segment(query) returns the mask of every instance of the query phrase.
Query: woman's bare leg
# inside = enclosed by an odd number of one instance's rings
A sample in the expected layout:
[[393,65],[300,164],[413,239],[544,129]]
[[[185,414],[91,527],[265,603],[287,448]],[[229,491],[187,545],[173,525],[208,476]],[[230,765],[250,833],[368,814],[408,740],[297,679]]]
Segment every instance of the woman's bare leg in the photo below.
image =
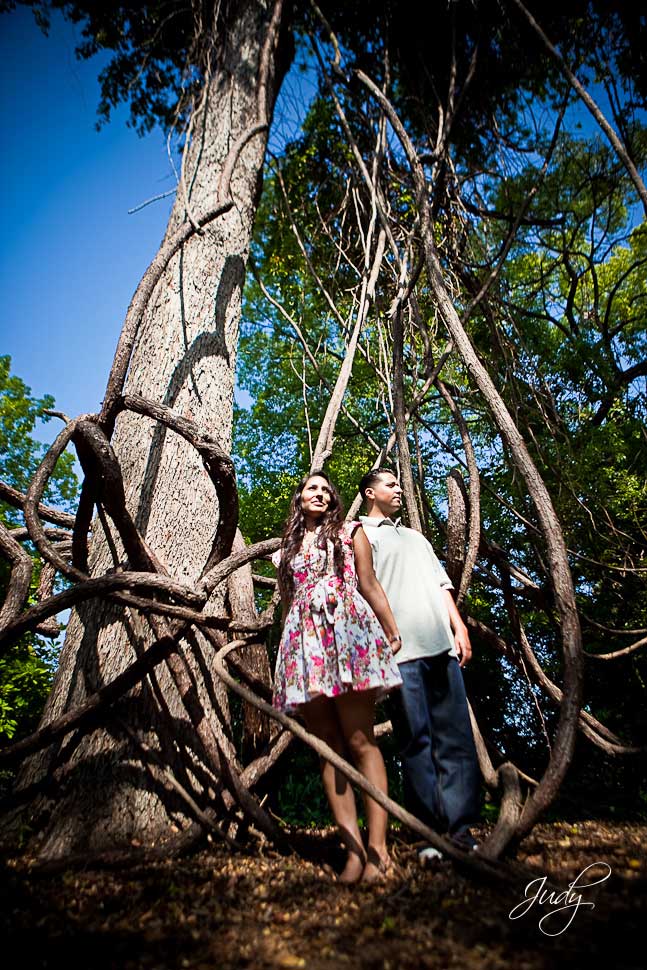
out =
[[[334,699],[343,737],[350,751],[354,764],[376,788],[387,794],[388,788],[385,764],[373,733],[376,691],[366,691],[350,692]],[[368,856],[362,879],[367,882],[383,877],[384,868],[389,862],[386,840],[388,817],[386,810],[370,797],[364,797],[367,818],[368,834]]]
[[[362,875],[365,867],[366,857],[358,824],[355,797],[351,786],[347,779],[328,762],[321,758],[321,773],[324,789],[343,842],[348,851],[346,865],[339,877],[340,881],[349,883],[358,881]],[[322,740],[340,756],[346,757],[344,738],[334,702],[326,697],[318,697],[304,705],[301,709],[308,731]]]

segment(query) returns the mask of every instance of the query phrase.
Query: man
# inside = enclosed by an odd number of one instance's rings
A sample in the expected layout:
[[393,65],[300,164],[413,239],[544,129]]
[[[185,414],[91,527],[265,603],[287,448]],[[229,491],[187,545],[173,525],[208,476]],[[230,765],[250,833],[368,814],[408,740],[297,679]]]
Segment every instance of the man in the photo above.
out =
[[[468,632],[450,592],[453,586],[426,539],[419,532],[402,526],[397,516],[402,504],[402,489],[390,470],[380,467],[364,476],[358,488],[365,502],[367,515],[359,517],[372,548],[375,572],[387,596],[399,628],[402,645],[396,656],[403,684],[396,696],[397,713],[396,726],[403,768],[405,805],[412,813],[465,849],[477,848],[469,826],[478,820],[480,803],[480,776],[461,669],[472,657]],[[422,862],[440,855],[431,846],[421,853]]]

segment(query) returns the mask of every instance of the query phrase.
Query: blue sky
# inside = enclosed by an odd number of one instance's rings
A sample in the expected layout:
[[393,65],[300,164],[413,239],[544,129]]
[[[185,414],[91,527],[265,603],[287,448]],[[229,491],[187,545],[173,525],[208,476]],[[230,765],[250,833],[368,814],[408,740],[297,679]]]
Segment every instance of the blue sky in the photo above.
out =
[[[121,326],[134,290],[161,242],[173,201],[172,195],[131,214],[127,211],[175,186],[164,135],[158,130],[142,138],[126,126],[127,109],[122,107],[98,133],[95,129],[99,87],[96,79],[103,62],[99,56],[88,62],[75,59],[74,50],[80,36],[78,28],[54,13],[49,38],[42,34],[29,10],[21,7],[0,17],[0,129],[3,133],[3,149],[0,155],[0,202],[5,228],[0,245],[0,284],[3,297],[0,321],[0,353],[12,356],[12,372],[23,379],[35,396],[53,393],[58,408],[71,416],[99,409]],[[314,89],[313,72],[294,70],[285,79],[275,114],[271,143],[275,151],[296,129]],[[61,426],[52,420],[35,432],[41,440],[51,441]]]
[[[130,298],[161,240],[172,202],[171,196],[130,216],[127,210],[174,185],[164,138],[158,131],[142,139],[125,126],[126,110],[118,111],[113,122],[99,132],[95,131],[99,61],[78,62],[74,55],[77,28],[56,16],[48,39],[36,28],[30,10],[20,8],[0,17],[0,123],[3,134],[0,187],[4,229],[0,246],[0,281],[3,303],[0,321],[0,352],[12,356],[12,370],[30,386],[34,395],[54,394],[58,407],[71,415],[99,408],[114,350]],[[42,427],[42,437],[49,439],[61,429],[57,421]]]

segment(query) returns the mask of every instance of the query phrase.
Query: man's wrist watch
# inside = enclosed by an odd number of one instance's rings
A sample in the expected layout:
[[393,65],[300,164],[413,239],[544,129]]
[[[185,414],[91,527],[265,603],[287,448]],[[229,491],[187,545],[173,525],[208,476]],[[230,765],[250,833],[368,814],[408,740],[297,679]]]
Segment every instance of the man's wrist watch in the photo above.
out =
[[401,643],[402,641],[401,635],[397,634],[390,637],[389,638],[389,642],[391,643],[396,642],[396,641]]

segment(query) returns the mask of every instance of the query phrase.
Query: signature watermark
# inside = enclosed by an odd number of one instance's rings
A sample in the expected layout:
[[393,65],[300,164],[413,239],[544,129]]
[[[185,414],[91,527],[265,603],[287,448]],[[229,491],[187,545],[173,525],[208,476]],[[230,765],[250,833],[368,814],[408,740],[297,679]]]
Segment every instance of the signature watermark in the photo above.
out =
[[538,927],[546,936],[557,936],[562,934],[572,923],[580,907],[595,908],[595,903],[584,899],[581,891],[603,884],[611,874],[611,868],[606,862],[595,862],[587,866],[563,891],[547,887],[547,875],[533,880],[526,885],[524,899],[508,913],[510,919],[519,919],[531,911],[534,906],[551,908],[538,920]]

